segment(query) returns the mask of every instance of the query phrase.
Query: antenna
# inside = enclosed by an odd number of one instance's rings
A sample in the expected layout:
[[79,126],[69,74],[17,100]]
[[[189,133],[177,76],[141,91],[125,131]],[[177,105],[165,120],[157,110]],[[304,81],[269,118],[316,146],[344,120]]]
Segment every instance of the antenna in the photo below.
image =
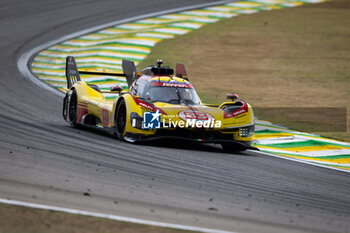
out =
[[157,68],[160,68],[163,63],[162,59],[158,59],[157,62]]

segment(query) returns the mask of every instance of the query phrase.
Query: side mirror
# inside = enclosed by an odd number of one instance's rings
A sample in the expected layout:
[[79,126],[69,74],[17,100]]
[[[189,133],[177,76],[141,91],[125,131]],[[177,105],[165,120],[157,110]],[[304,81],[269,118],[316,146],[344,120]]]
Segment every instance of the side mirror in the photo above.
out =
[[232,94],[226,94],[226,98],[232,100],[230,101],[234,102],[238,99],[238,95],[236,94],[230,93]]
[[122,89],[122,87],[118,86],[114,86],[110,88],[110,91],[115,92],[115,91],[119,92],[119,95],[121,93]]

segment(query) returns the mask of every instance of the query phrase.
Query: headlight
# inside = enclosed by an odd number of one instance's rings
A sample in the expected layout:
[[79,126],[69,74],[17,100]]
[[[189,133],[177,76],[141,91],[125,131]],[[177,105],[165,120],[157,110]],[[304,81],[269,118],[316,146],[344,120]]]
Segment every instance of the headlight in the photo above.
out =
[[255,126],[253,125],[251,126],[240,128],[240,136],[243,137],[251,137],[253,135]]
[[131,123],[132,127],[139,129],[142,129],[142,126],[143,118],[138,114],[134,112],[133,111],[130,115]]

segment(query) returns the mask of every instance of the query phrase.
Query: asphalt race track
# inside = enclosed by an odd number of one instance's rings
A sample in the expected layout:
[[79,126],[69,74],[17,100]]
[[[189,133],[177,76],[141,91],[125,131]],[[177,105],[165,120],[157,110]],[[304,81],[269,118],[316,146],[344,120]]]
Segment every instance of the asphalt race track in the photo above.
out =
[[141,14],[211,1],[205,0],[161,0],[143,1],[139,0],[117,1],[109,0],[99,1],[87,0],[83,1],[53,0],[47,1],[3,0],[0,4],[0,169],[0,198],[10,198],[16,200],[38,203],[165,222],[239,232],[350,232],[350,174],[342,172],[272,157],[254,152],[247,152],[240,154],[224,154],[219,146],[211,145],[182,145],[178,143],[165,143],[149,145],[134,145],[119,141],[107,135],[89,130],[73,129],[63,120],[61,112],[62,99],[37,86],[22,76],[17,67],[17,61],[23,53],[39,45],[70,33],[112,21]]

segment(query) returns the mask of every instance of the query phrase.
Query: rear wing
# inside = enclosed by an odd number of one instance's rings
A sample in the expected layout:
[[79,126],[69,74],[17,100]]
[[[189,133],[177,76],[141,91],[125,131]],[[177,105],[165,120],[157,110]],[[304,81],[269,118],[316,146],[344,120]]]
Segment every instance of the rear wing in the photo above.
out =
[[133,61],[126,60],[122,60],[122,65],[123,73],[110,73],[100,72],[84,71],[78,70],[75,60],[73,56],[67,56],[66,61],[66,71],[67,89],[70,89],[73,85],[79,81],[81,81],[79,73],[80,74],[92,75],[111,76],[115,76],[126,77],[126,79],[129,89],[132,84],[137,78],[137,74],[136,67]]

